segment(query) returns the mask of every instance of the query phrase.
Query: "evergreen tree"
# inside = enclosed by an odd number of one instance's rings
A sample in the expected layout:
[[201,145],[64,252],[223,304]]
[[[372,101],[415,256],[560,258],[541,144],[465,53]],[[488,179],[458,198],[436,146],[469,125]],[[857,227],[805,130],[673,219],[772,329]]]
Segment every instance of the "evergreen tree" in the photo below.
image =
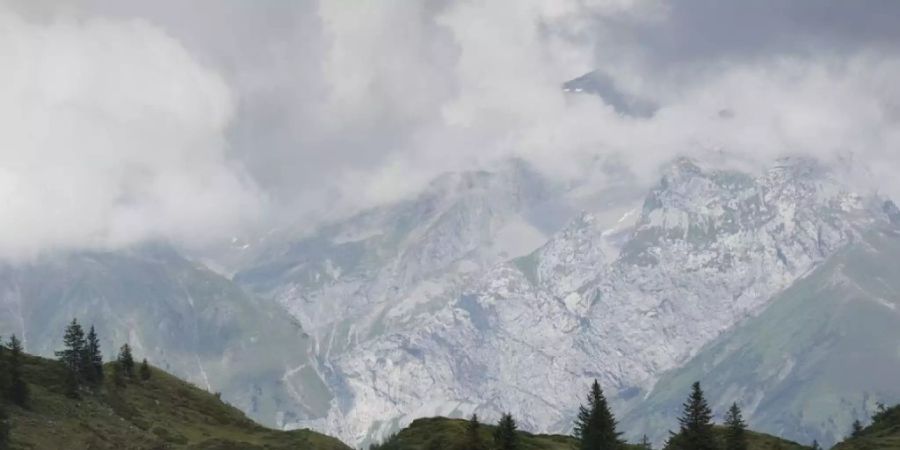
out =
[[725,438],[725,450],[747,450],[748,446],[748,441],[746,433],[746,424],[743,420],[741,411],[737,404],[733,403],[726,416],[725,423],[727,428]]
[[25,406],[28,400],[29,394],[27,383],[23,380],[22,368],[23,348],[20,340],[13,334],[9,341],[9,355],[7,364],[9,376],[9,393],[8,397],[11,401],[20,406]]
[[66,379],[66,383],[67,395],[71,397],[77,397],[83,371],[82,369],[85,359],[84,355],[86,345],[83,330],[74,317],[65,331],[64,338],[64,350],[56,352],[56,355],[63,364],[67,370]]
[[517,426],[515,421],[511,414],[507,413],[502,415],[494,432],[494,442],[496,450],[515,450],[519,449]]
[[133,378],[134,374],[134,361],[129,344],[125,343],[120,349],[117,359],[117,361],[128,378]]
[[9,370],[7,358],[7,352],[2,342],[0,342],[0,401],[7,397],[10,390]]
[[595,380],[592,385],[588,398],[587,406],[581,405],[575,425],[575,435],[580,441],[580,450],[609,450],[621,448],[623,443],[619,437],[621,433],[616,431],[617,422],[610,410],[599,383]]
[[8,417],[4,409],[2,404],[0,404],[0,450],[6,450],[10,448],[9,444],[10,436],[10,426]]
[[98,337],[92,325],[87,335],[85,350],[82,364],[83,376],[88,383],[97,384],[103,379],[103,360]]
[[140,366],[139,371],[140,376],[141,380],[146,381],[150,379],[151,373],[149,365],[146,358],[144,358]]
[[487,448],[481,438],[480,429],[480,424],[477,415],[473,414],[466,425],[465,432],[460,450],[486,450]]
[[863,428],[862,424],[859,420],[855,420],[852,425],[851,437],[858,437],[862,434]]
[[814,440],[811,446],[811,450],[822,450],[820,444],[816,441],[818,440]]
[[645,450],[653,450],[652,444],[651,443],[648,437],[645,433],[642,437],[641,442],[637,445],[641,448]]
[[669,440],[672,448],[683,450],[713,450],[717,448],[715,436],[713,432],[712,413],[705,399],[699,382],[695,382],[692,387],[692,392],[683,406],[683,413],[679,419],[680,431]]

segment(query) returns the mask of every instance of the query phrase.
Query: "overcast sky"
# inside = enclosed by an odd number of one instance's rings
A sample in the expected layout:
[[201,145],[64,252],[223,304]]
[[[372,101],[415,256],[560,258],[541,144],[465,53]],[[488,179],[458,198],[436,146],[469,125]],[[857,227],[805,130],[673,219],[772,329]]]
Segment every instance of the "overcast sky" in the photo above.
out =
[[[510,157],[524,158],[549,176],[562,180],[580,177],[587,161],[613,157],[646,183],[653,180],[660,165],[676,156],[724,152],[756,165],[786,154],[808,154],[827,160],[850,157],[868,166],[880,191],[897,197],[900,185],[893,176],[900,168],[900,4],[892,0],[752,1],[559,0],[425,1],[395,0],[252,1],[0,0],[0,257],[23,258],[47,249],[116,247],[159,237],[194,244],[231,236],[286,217],[305,225],[407,196],[440,172],[485,167]],[[606,97],[564,94],[561,84],[595,69],[604,75]],[[654,106],[650,114],[632,115],[619,104],[621,98],[635,98]]]

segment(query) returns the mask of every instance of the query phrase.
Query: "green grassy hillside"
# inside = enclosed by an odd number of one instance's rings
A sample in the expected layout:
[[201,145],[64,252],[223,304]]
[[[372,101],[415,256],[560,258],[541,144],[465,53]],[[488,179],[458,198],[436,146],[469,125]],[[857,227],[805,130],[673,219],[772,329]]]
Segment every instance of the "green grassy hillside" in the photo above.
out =
[[[389,439],[380,446],[378,450],[434,450],[453,449],[465,435],[466,421],[459,419],[435,418],[413,420],[411,425]],[[578,441],[571,436],[555,435],[537,435],[525,432],[520,432],[521,450],[578,450]],[[806,446],[765,434],[748,431],[749,450],[809,450]],[[485,443],[491,443],[494,430],[494,426],[482,424],[481,429],[482,438]],[[625,450],[642,450],[640,446],[629,444]],[[720,433],[725,430],[717,429]]]
[[[748,450],[808,450],[811,448],[792,441],[763,433],[747,430],[746,433],[748,444]],[[719,443],[717,448],[725,448],[725,440],[726,428],[716,425],[715,430]]]
[[[452,449],[465,435],[467,420],[442,418],[438,417],[414,420],[409,426],[393,436],[380,446],[380,450],[427,450]],[[576,439],[568,436],[548,435],[535,435],[524,432],[519,432],[522,450],[573,450],[578,448]],[[491,443],[494,427],[489,425],[482,425],[481,431],[483,442]]]
[[850,438],[843,442],[836,445],[832,450],[900,450],[900,404],[875,415],[873,423],[862,431],[859,436]]
[[78,400],[64,396],[64,369],[60,363],[39,357],[25,356],[24,377],[29,383],[30,401],[25,409],[9,404],[3,405],[10,417],[12,449],[236,449],[280,449],[345,450],[350,448],[335,439],[306,430],[286,432],[268,429],[253,422],[237,409],[222,402],[218,397],[157,369],[151,369],[152,376],[148,381],[129,380],[124,388],[116,386],[112,379],[112,365],[106,365],[106,382],[94,390],[83,390]]

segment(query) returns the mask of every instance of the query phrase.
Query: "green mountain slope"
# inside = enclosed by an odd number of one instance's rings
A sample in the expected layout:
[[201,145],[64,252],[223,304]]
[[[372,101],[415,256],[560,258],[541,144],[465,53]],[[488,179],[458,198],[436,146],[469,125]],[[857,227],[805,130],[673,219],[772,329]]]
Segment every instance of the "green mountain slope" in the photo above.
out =
[[[791,441],[767,434],[746,430],[745,433],[747,438],[748,450],[809,450],[811,448]],[[718,448],[725,448],[725,444],[726,428],[717,425],[715,428],[716,437],[718,438]],[[668,450],[671,446],[666,446],[663,450]]]
[[876,414],[874,423],[864,429],[859,436],[850,438],[834,447],[833,450],[873,450],[877,449],[890,450],[895,450],[900,449],[900,405],[898,405],[881,412],[883,413]]
[[[465,435],[466,425],[466,420],[442,418],[417,419],[407,427],[382,444],[379,450],[436,450],[455,449]],[[571,436],[555,435],[537,435],[519,431],[521,450],[575,450],[579,448],[577,440]],[[747,431],[749,450],[804,450],[809,449],[796,443],[765,434]],[[483,442],[491,444],[495,426],[482,424],[481,429],[481,435]],[[624,450],[642,450],[641,446],[630,444]]]
[[778,296],[765,311],[717,339],[683,367],[664,376],[644,400],[623,418],[623,424],[635,433],[653,435],[668,426],[680,407],[682,392],[686,392],[692,382],[700,379],[715,411],[722,413],[734,400],[742,405],[748,422],[754,428],[806,443],[816,439],[826,447],[848,435],[853,420],[867,421],[879,401],[889,405],[900,401],[900,241],[900,234],[895,228],[885,227],[871,231]]
[[286,432],[264,428],[249,419],[237,409],[222,402],[218,397],[155,368],[148,381],[130,380],[123,389],[112,382],[112,365],[107,365],[104,385],[94,390],[83,390],[78,400],[64,396],[64,369],[58,362],[37,357],[25,356],[24,377],[29,383],[31,399],[26,408],[4,404],[12,426],[11,441],[13,449],[238,449],[283,449],[346,450],[350,448],[335,439],[306,430]]
[[[424,450],[453,449],[465,437],[466,420],[437,417],[415,420],[407,427],[383,443],[379,450]],[[551,435],[536,435],[519,431],[521,450],[573,450],[578,448],[578,443],[575,438],[569,436]],[[483,442],[491,444],[494,426],[482,424],[481,431]]]
[[87,327],[94,323],[101,339],[102,348],[109,358],[122,343],[129,342],[138,357],[146,357],[168,371],[210,391],[217,391],[256,420],[274,426],[297,417],[316,417],[328,407],[331,397],[308,360],[310,341],[298,324],[273,304],[252,298],[229,280],[163,246],[146,246],[141,248],[111,252],[83,252],[42,258],[30,264],[0,267],[0,334],[6,336],[15,333],[22,339],[29,353],[50,357],[62,345],[62,331],[74,317]]

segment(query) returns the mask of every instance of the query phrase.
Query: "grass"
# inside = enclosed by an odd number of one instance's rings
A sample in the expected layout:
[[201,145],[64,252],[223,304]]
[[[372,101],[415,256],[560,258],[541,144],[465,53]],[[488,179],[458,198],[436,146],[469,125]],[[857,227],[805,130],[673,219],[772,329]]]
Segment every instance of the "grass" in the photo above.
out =
[[[380,449],[385,450],[425,450],[454,449],[465,435],[466,421],[461,419],[438,418],[417,419],[408,427],[386,441]],[[519,431],[521,450],[578,450],[578,441],[571,436],[557,435],[538,435]],[[766,434],[748,431],[748,450],[807,450],[810,448],[797,443]],[[482,440],[486,443],[491,443],[494,426],[482,424],[481,429]],[[624,450],[641,450],[640,446],[628,444]],[[724,429],[718,426],[715,432],[724,440]]]
[[[465,434],[467,420],[436,417],[415,420],[409,426],[387,440],[383,445],[383,450],[432,450],[453,448]],[[556,435],[536,435],[519,431],[521,450],[574,450],[578,448],[577,442],[573,437]],[[483,424],[481,428],[482,439],[486,443],[492,442],[492,434],[495,427]]]
[[832,450],[900,450],[900,405],[898,405],[887,409],[880,413],[876,414],[874,423],[863,429],[859,436],[850,438],[843,442],[836,445]]
[[13,449],[239,449],[243,450],[270,449],[346,450],[350,448],[336,439],[307,430],[279,431],[266,428],[250,420],[239,410],[223,402],[215,395],[198,388],[158,369],[152,368],[150,380],[129,380],[123,388],[112,383],[112,365],[105,366],[106,378],[102,386],[92,389],[83,389],[77,399],[66,397],[63,383],[65,371],[61,364],[44,358],[25,356],[24,377],[29,382],[30,400],[25,408],[6,404],[12,428],[11,441]]
[[[64,369],[57,361],[25,355],[23,371],[30,388],[30,399],[26,408],[5,404],[12,428],[11,441],[13,449],[178,449],[255,450],[260,449],[349,450],[347,446],[336,439],[307,430],[281,431],[266,428],[250,420],[239,410],[221,401],[218,396],[204,391],[161,370],[152,368],[150,380],[129,379],[124,387],[116,386],[112,379],[112,365],[105,366],[106,378],[103,384],[93,389],[82,389],[77,400],[65,396]],[[417,420],[384,443],[382,450],[438,450],[455,448],[465,434],[466,421],[461,419],[428,418]],[[837,445],[834,450],[855,450],[900,449],[900,405],[883,411],[860,435]],[[521,450],[576,450],[578,442],[571,436],[534,434],[520,431]],[[749,450],[805,450],[809,447],[766,434],[748,431]],[[482,424],[481,431],[484,442],[491,443],[494,426]],[[638,450],[638,446],[628,445],[626,450]],[[716,427],[720,436],[725,429]]]

